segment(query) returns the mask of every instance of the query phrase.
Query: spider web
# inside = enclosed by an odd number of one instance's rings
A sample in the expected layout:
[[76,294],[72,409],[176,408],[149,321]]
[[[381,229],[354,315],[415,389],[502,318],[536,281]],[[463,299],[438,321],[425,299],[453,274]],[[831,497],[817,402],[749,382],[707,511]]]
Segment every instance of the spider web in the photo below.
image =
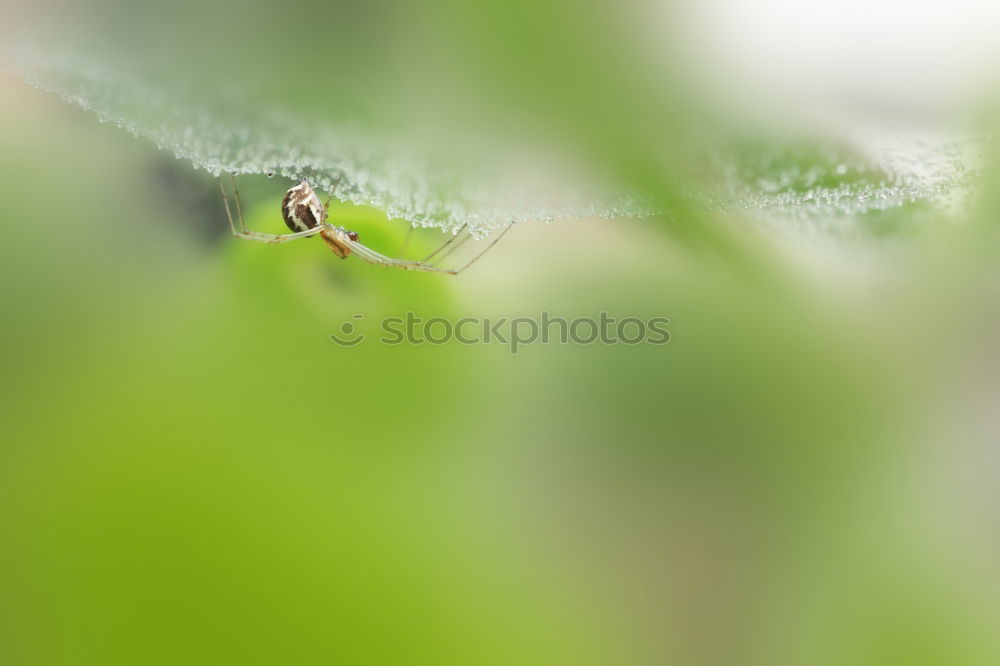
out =
[[[603,191],[593,180],[554,175],[558,169],[523,176],[515,166],[504,172],[500,157],[487,175],[455,166],[461,161],[435,160],[417,150],[405,150],[406,143],[364,131],[306,118],[287,109],[255,108],[251,115],[231,107],[175,103],[177,96],[123,75],[106,66],[71,60],[20,56],[4,67],[30,84],[158,146],[183,161],[212,174],[260,174],[294,180],[303,179],[340,200],[377,207],[391,217],[453,233],[464,226],[478,239],[512,223],[593,217],[643,217],[660,213],[637,196]],[[867,154],[827,148],[805,151],[763,143],[744,151],[727,145],[708,154],[710,180],[690,197],[709,210],[741,212],[770,219],[843,219],[920,202],[950,205],[967,200],[974,189],[977,159],[983,141],[943,134],[929,138],[889,132],[875,137]]]

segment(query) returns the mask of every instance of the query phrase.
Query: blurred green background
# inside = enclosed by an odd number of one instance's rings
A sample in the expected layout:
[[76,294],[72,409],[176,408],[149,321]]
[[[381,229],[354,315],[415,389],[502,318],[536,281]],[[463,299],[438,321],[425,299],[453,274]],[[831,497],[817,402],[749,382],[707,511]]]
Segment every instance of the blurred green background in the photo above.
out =
[[[845,221],[846,233],[765,232],[739,213],[712,215],[690,204],[677,176],[702,107],[680,78],[644,67],[614,6],[543,2],[208,7],[97,3],[85,10],[55,4],[38,13],[61,40],[74,31],[81,44],[121,35],[111,48],[170,85],[238,90],[243,99],[395,130],[450,100],[438,121],[542,132],[670,212],[661,219],[572,221],[517,225],[491,253],[459,278],[390,270],[336,257],[313,240],[269,247],[230,239],[214,179],[10,76],[0,76],[2,390],[0,416],[0,664],[639,664],[980,665],[1000,662],[997,375],[996,171],[986,164],[982,198],[961,218],[920,203]],[[424,318],[578,316],[668,317],[668,345],[530,345],[514,356],[505,345],[378,345],[377,321],[410,311]],[[387,254],[404,241],[406,224],[340,203],[333,218]],[[251,227],[280,232],[278,202],[289,182],[245,177],[240,182]],[[328,337],[359,312],[369,339],[352,349],[334,345]],[[414,255],[442,238],[428,229],[416,235]]]

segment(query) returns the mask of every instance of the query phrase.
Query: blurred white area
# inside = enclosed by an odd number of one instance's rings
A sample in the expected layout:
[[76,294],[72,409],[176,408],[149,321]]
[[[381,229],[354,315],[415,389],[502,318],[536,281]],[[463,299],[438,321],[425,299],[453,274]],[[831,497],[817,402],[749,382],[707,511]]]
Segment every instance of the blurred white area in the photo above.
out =
[[919,0],[829,0],[820,2],[804,0],[640,0],[642,28],[661,57],[669,58],[671,67],[695,78],[699,88],[713,99],[721,96],[740,106],[740,114],[749,110],[765,116],[791,111],[821,120],[842,114],[881,117],[904,123],[932,116],[962,112],[966,106],[992,92],[1000,66],[1000,0],[952,0],[931,2]]

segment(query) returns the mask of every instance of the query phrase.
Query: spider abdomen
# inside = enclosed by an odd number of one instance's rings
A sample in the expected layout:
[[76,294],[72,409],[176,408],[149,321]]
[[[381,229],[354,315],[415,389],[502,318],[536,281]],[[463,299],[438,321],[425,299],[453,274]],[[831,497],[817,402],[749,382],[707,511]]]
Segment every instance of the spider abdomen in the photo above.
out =
[[326,220],[326,210],[319,198],[309,184],[303,180],[287,191],[282,201],[282,216],[289,229],[293,232],[300,232],[314,228]]

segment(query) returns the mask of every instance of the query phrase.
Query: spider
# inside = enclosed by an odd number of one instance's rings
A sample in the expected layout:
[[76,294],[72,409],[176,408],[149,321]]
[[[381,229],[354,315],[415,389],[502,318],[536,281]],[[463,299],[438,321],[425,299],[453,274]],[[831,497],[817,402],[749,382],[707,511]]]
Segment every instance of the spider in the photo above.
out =
[[406,260],[387,257],[358,242],[358,233],[327,223],[330,198],[323,204],[307,180],[302,180],[287,191],[282,201],[281,210],[283,219],[292,233],[286,234],[273,234],[247,230],[243,219],[238,189],[233,176],[232,183],[239,228],[235,224],[230,208],[228,194],[220,177],[219,184],[230,228],[235,237],[271,244],[276,244],[318,235],[337,256],[344,259],[353,254],[370,263],[410,270],[434,272],[457,275],[467,269],[495,245],[512,226],[508,225],[487,247],[459,269],[445,269],[429,263],[435,256],[439,262],[469,239],[472,235],[466,234],[459,243],[454,243],[469,225],[463,225],[455,234],[422,260]]

